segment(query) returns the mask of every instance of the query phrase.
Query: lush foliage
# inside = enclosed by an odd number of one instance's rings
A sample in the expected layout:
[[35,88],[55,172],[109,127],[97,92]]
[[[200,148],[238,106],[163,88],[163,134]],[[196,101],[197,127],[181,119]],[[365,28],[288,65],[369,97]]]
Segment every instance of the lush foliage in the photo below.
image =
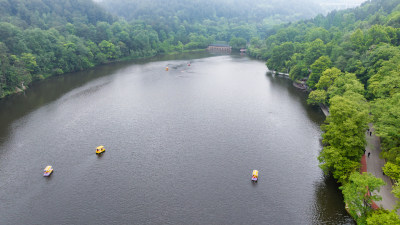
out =
[[398,216],[395,210],[390,211],[384,210],[378,210],[374,212],[366,219],[366,221],[368,225],[400,225],[400,221],[398,218]]
[[[379,195],[370,195],[369,193],[380,190],[380,186],[384,185],[385,183],[382,179],[374,177],[371,173],[365,173],[361,174],[357,172],[355,172],[350,175],[348,182],[341,187],[346,205],[351,215],[356,219],[358,224],[366,224],[366,217],[372,213],[372,208],[370,207],[373,201],[378,201],[382,199]],[[372,218],[369,220],[372,221],[376,219]]]
[[326,172],[332,172],[334,177],[340,182],[344,183],[348,181],[349,176],[352,172],[357,171],[360,166],[360,160],[363,153],[366,142],[365,141],[365,132],[368,120],[368,113],[367,102],[363,96],[350,90],[343,94],[343,96],[338,95],[333,97],[330,101],[330,115],[327,117],[326,124],[321,127],[324,131],[323,138],[324,147],[320,154],[319,159],[321,163],[321,168]]

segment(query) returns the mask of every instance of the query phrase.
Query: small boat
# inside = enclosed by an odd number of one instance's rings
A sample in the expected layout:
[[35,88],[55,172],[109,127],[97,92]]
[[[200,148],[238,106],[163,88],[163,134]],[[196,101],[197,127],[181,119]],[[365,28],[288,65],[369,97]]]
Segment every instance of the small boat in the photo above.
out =
[[169,69],[169,67],[166,67],[165,70],[168,71]]
[[104,152],[105,152],[105,150],[104,146],[98,146],[96,149],[96,154],[100,154]]
[[252,179],[251,179],[253,182],[257,182],[258,180],[258,170],[253,170]]
[[50,176],[52,174],[53,170],[52,166],[48,165],[50,166],[46,166],[45,170],[44,168],[44,172],[43,176]]

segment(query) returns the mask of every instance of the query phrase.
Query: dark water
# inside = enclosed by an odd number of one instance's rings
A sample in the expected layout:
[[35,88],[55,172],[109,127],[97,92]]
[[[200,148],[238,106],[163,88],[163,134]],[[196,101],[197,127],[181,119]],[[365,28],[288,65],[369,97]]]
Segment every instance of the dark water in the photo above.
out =
[[[321,148],[319,126],[325,118],[319,110],[308,107],[305,103],[305,94],[293,88],[287,79],[266,74],[265,63],[240,56],[214,56],[198,53],[131,63],[122,63],[100,67],[94,70],[53,78],[35,85],[23,95],[16,96],[0,101],[0,224],[354,224],[345,211],[342,198],[334,180],[324,176],[318,166],[317,155]],[[46,165],[52,165],[56,171],[50,178],[43,178],[42,171]],[[260,170],[260,180],[256,185],[250,181],[252,169]],[[103,144],[107,151],[100,157],[95,156],[95,148]],[[167,72],[163,69],[167,66],[171,69]]]

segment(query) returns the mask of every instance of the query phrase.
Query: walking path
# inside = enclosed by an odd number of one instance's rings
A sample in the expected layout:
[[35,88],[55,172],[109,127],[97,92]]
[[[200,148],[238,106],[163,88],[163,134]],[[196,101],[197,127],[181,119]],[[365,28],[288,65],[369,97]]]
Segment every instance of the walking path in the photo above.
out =
[[[362,164],[361,168],[361,172],[365,172],[365,171],[369,172],[375,176],[382,179],[387,185],[381,186],[380,192],[374,193],[372,194],[377,194],[381,196],[383,200],[375,202],[377,204],[373,204],[373,208],[376,208],[378,206],[388,210],[393,210],[396,204],[396,201],[400,201],[391,193],[392,189],[392,183],[389,177],[383,174],[382,168],[385,164],[385,160],[380,157],[381,152],[380,143],[380,139],[374,133],[374,129],[372,128],[372,124],[369,124],[369,130],[366,134],[366,139],[367,143],[365,155],[362,157],[361,164]],[[329,108],[324,105],[320,104],[321,109],[326,116],[330,115],[329,114]],[[396,214],[400,215],[400,209],[398,209]],[[368,153],[370,154],[368,158]]]
[[[374,131],[371,123],[369,132],[367,132],[366,137],[367,144],[365,153],[366,157],[367,171],[371,173],[376,177],[380,178],[387,183],[386,185],[381,187],[380,192],[376,193],[382,197],[381,201],[376,202],[377,205],[385,209],[390,210],[394,209],[397,200],[391,192],[392,190],[392,185],[391,181],[389,177],[383,174],[382,168],[385,163],[384,159],[379,157],[381,152],[380,145],[380,138],[374,135]],[[400,210],[397,210],[397,214],[400,215]],[[368,158],[368,153],[370,154]]]

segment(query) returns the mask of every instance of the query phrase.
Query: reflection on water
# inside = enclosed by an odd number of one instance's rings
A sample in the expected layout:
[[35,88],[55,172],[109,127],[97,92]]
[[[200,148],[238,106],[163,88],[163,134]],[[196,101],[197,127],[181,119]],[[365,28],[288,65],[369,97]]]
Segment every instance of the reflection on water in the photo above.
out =
[[336,205],[343,205],[343,198],[339,189],[339,186],[334,179],[330,176],[323,176],[323,178],[315,183],[315,192],[314,203],[310,210],[310,214],[312,217],[312,224],[355,224],[352,218],[350,218],[347,212],[343,210],[338,211],[329,206]]
[[322,124],[325,119],[325,116],[322,111],[319,107],[311,106],[308,105],[307,102],[308,93],[293,86],[292,82],[287,76],[281,75],[275,75],[270,72],[266,72],[266,76],[269,80],[274,86],[279,86],[281,90],[282,89],[287,90],[288,94],[289,92],[294,99],[295,97],[297,101],[302,104],[308,115],[308,118],[312,120],[314,122],[318,124]]

